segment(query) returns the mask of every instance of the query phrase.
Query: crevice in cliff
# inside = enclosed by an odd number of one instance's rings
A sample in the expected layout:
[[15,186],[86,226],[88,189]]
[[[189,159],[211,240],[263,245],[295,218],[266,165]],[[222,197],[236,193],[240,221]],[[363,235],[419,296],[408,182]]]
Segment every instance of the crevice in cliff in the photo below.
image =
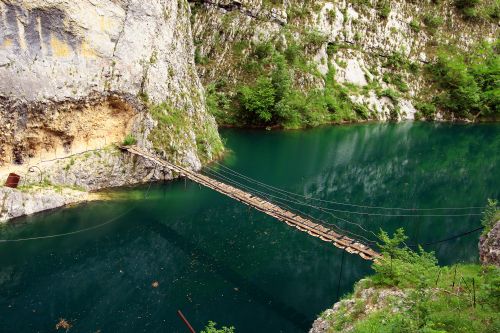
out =
[[125,7],[125,16],[119,33],[114,44],[112,55],[111,60],[112,58],[111,73],[109,79],[105,84],[105,90],[109,90],[110,88],[110,83],[113,79],[115,75],[115,65],[116,51],[118,47],[118,45],[125,31],[125,27],[128,20],[129,15],[130,5],[132,0],[128,0]]
[[238,11],[242,14],[253,19],[262,21],[275,23],[284,26],[287,24],[286,18],[279,16],[277,12],[260,9],[255,9],[253,10],[244,6],[240,1],[235,0],[226,4],[217,1],[203,0],[188,0],[189,4],[190,3],[201,5],[205,4],[205,5],[225,10],[226,12]]

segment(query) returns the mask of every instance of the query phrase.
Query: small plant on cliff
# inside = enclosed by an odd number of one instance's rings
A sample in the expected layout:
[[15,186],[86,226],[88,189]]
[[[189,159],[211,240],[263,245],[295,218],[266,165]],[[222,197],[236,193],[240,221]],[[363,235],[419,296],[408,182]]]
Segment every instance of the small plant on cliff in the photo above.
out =
[[384,19],[387,19],[389,16],[391,11],[390,2],[388,1],[382,0],[377,3],[376,7],[380,16]]
[[483,217],[481,221],[483,226],[484,226],[483,234],[487,234],[493,227],[495,223],[499,220],[500,220],[500,210],[498,207],[498,201],[493,199],[488,199],[488,202],[486,207],[484,211],[483,212]]
[[420,32],[420,23],[416,20],[415,19],[411,21],[409,25],[410,25],[410,29],[414,32],[416,33]]
[[123,141],[123,145],[127,146],[129,145],[133,145],[137,143],[137,140],[132,134],[128,134]]

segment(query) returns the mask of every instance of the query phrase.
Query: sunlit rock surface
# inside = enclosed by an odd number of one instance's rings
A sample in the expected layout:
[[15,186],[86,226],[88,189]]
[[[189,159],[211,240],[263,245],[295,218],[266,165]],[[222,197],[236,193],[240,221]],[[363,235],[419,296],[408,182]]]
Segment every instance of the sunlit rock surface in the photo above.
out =
[[480,237],[479,248],[480,261],[484,264],[487,264],[500,266],[500,219],[494,226],[487,234]]

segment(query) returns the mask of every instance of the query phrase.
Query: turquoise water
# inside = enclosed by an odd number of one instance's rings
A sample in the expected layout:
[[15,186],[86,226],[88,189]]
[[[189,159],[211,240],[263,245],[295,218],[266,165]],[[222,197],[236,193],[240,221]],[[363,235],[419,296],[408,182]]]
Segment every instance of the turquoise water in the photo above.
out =
[[[237,327],[237,332],[305,332],[319,313],[352,288],[354,282],[370,272],[369,264],[357,256],[346,254],[334,247],[287,226],[219,194],[192,183],[180,181],[122,189],[123,198],[115,201],[90,203],[20,219],[0,230],[0,239],[12,239],[66,233],[110,222],[104,226],[64,237],[0,244],[0,332],[52,332],[60,318],[66,318],[73,326],[71,332],[188,332],[175,312],[180,309],[199,331],[208,320]],[[500,198],[500,126],[495,124],[467,125],[405,123],[338,126],[291,132],[223,130],[230,151],[223,164],[245,175],[288,191],[324,200],[372,206],[418,208],[483,206],[487,198]],[[477,227],[481,216],[397,217],[346,213],[339,210],[379,214],[427,214],[444,215],[478,213],[479,209],[419,211],[371,209],[313,201],[308,203],[334,209],[331,214],[287,201],[290,206],[353,233],[369,238],[374,237],[355,224],[376,232],[380,226],[390,231],[402,225],[410,237],[409,243],[432,243]],[[425,247],[436,252],[441,264],[476,261],[478,232],[470,235]],[[231,176],[243,185],[256,185]],[[229,176],[222,169],[218,168],[219,176]],[[158,288],[151,287],[156,280]]]

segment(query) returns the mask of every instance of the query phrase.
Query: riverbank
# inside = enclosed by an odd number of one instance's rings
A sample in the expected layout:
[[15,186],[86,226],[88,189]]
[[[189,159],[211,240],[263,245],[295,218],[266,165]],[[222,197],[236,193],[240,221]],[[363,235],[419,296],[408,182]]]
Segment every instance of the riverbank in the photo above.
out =
[[498,313],[498,300],[494,290],[498,287],[498,276],[500,272],[499,267],[475,265],[458,265],[439,268],[426,284],[405,286],[381,283],[374,277],[365,278],[357,283],[352,295],[338,302],[331,308],[322,313],[314,323],[309,333],[361,332],[498,332],[500,320]]
[[387,238],[381,247],[385,252],[382,260],[373,264],[374,274],[355,283],[353,294],[347,296],[322,313],[315,321],[309,333],[364,332],[498,332],[500,328],[498,293],[500,289],[500,261],[498,256],[485,256],[484,254],[499,253],[500,231],[499,211],[495,204],[490,217],[486,212],[483,222],[487,230],[491,228],[490,232],[484,232],[479,243],[481,264],[456,264],[452,266],[438,266],[436,258],[433,253],[426,253],[420,248],[418,252],[400,246],[406,239],[404,235],[396,233],[393,239]]

